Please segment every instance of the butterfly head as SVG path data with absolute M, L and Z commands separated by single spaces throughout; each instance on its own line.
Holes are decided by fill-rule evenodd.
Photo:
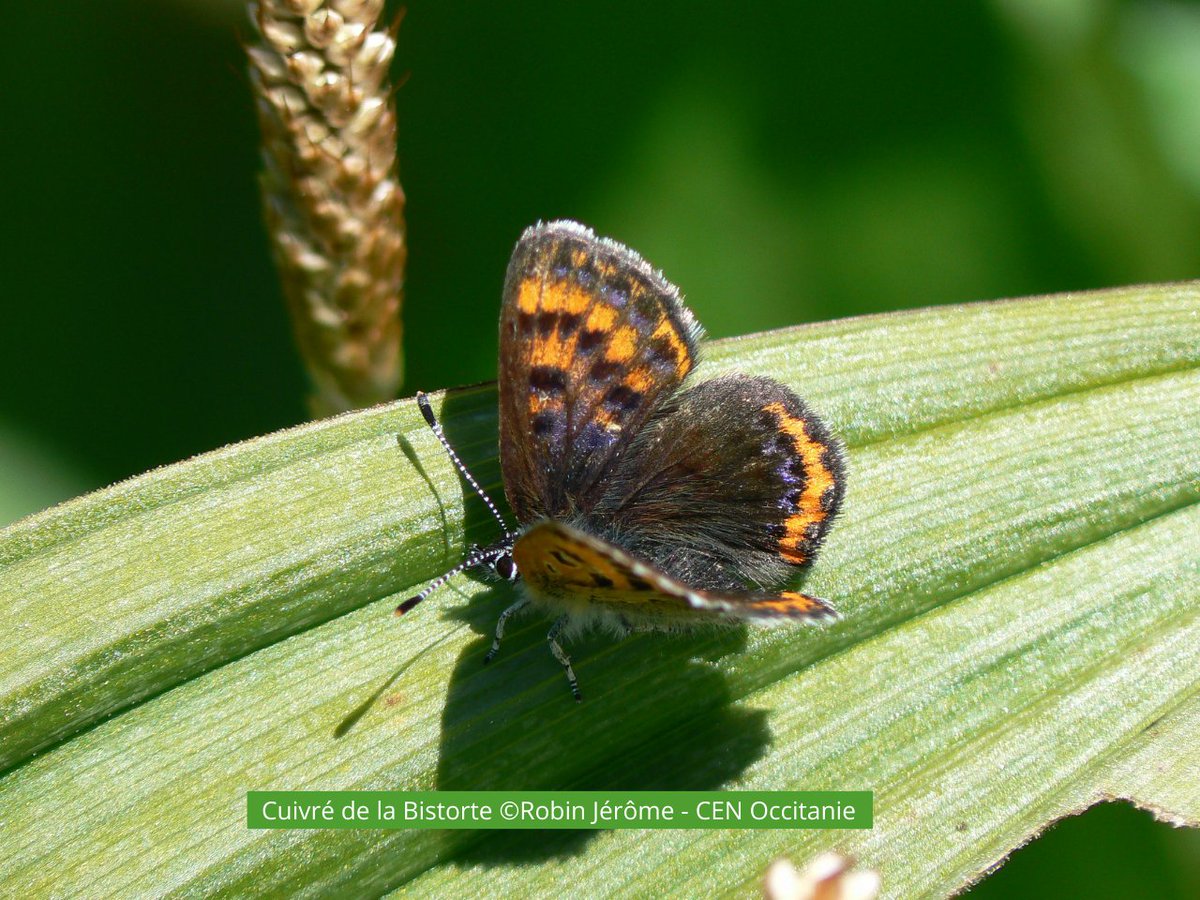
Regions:
M 510 582 L 516 582 L 520 576 L 513 555 L 511 541 L 502 554 L 492 559 L 489 565 L 492 570 L 499 579 Z
M 478 566 L 485 567 L 502 581 L 515 582 L 519 576 L 513 553 L 517 533 L 506 530 L 505 537 L 496 543 L 485 548 L 474 546 L 462 561 L 429 584 L 423 591 L 400 604 L 396 609 L 396 615 L 403 615 L 420 603 L 433 592 L 459 573 Z
M 520 536 L 520 532 L 506 529 L 503 538 L 485 548 L 473 547 L 468 554 L 468 559 L 478 559 L 477 565 L 483 568 L 497 580 L 514 583 L 521 578 L 515 559 L 514 550 L 516 542 Z

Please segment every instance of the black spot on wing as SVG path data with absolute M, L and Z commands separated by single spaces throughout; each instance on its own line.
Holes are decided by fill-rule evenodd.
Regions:
M 604 402 L 612 410 L 628 412 L 638 408 L 644 398 L 643 394 L 623 384 L 614 387 L 607 392 Z
M 588 373 L 589 379 L 594 383 L 602 384 L 611 380 L 623 371 L 624 367 L 621 363 L 610 360 L 601 360 L 592 365 Z
M 534 434 L 540 437 L 551 435 L 565 423 L 564 417 L 560 411 L 554 410 L 543 410 L 535 415 L 531 421 L 531 427 Z
M 585 330 L 581 334 L 577 342 L 576 347 L 578 352 L 587 354 L 595 351 L 604 341 L 606 334 L 603 330 Z
M 674 369 L 678 363 L 678 358 L 676 352 L 669 339 L 665 337 L 658 337 L 651 341 L 646 350 L 646 358 L 651 365 L 661 368 Z
M 643 327 L 653 326 L 658 323 L 663 305 L 661 300 L 658 296 L 648 293 L 642 293 L 635 299 L 632 309 L 634 322 Z
M 550 551 L 550 555 L 565 565 L 578 567 L 582 562 L 577 555 L 561 549 L 555 549 Z
M 544 395 L 562 395 L 566 389 L 566 374 L 562 369 L 551 366 L 535 366 L 530 370 L 529 381 L 531 388 Z

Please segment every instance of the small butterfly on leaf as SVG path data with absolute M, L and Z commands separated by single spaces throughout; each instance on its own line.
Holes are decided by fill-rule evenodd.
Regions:
M 843 452 L 832 432 L 788 387 L 770 378 L 733 374 L 691 384 L 701 330 L 675 287 L 633 251 L 574 222 L 558 221 L 531 227 L 519 239 L 507 271 L 500 322 L 500 453 L 505 493 L 520 525 L 514 530 L 451 449 L 425 395 L 417 395 L 422 413 L 468 483 L 481 496 L 504 530 L 500 541 L 471 551 L 466 559 L 396 609 L 405 614 L 453 575 L 480 565 L 518 585 L 519 599 L 501 614 L 486 662 L 494 658 L 510 616 L 530 605 L 555 616 L 548 638 L 551 651 L 564 668 L 576 701 L 582 699 L 575 673 L 559 638 L 590 626 L 607 626 L 617 631 L 673 630 L 703 623 L 822 621 L 838 617 L 827 601 L 786 588 L 797 569 L 812 562 L 839 508 L 845 485 Z

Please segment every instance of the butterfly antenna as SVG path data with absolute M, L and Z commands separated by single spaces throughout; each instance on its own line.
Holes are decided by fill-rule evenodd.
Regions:
M 395 616 L 403 615 L 412 609 L 456 575 L 479 564 L 498 557 L 507 552 L 505 548 L 491 548 L 489 549 L 478 549 L 469 554 L 463 561 L 437 578 L 424 588 L 421 592 L 398 605 L 395 611 Z
M 492 500 L 477 482 L 451 446 L 444 434 L 442 427 L 437 420 L 426 394 L 418 392 L 416 396 L 417 403 L 426 421 L 460 473 L 486 505 L 498 522 L 506 535 L 511 534 L 511 529 Z

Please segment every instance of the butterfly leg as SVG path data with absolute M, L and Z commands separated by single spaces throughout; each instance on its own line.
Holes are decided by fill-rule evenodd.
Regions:
M 551 651 L 558 662 L 563 666 L 576 702 L 581 702 L 582 698 L 577 679 L 572 667 L 571 660 L 559 644 L 557 640 L 559 634 L 568 622 L 568 617 L 564 616 L 554 622 L 547 636 L 548 641 Z
M 529 605 L 529 600 L 522 598 L 504 610 L 497 621 L 493 643 L 484 660 L 485 665 L 491 662 L 495 657 L 499 650 L 507 621 L 511 616 Z
M 620 635 L 620 639 L 625 639 L 631 636 L 635 633 L 634 627 L 624 615 L 617 617 L 622 631 Z

